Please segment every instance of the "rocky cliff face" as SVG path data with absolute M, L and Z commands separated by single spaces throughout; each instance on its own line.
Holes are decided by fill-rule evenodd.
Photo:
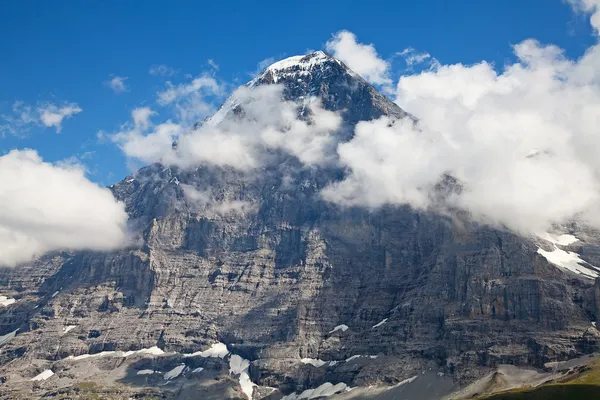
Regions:
M 220 358 L 182 355 L 203 351 L 218 341 L 248 362 L 248 379 L 258 386 L 252 392 L 255 398 L 300 392 L 328 383 L 352 386 L 377 384 L 390 386 L 428 370 L 450 375 L 459 386 L 504 363 L 542 367 L 544 363 L 571 358 L 598 350 L 600 334 L 590 323 L 598 319 L 599 291 L 592 278 L 553 265 L 538 251 L 556 246 L 546 240 L 520 237 L 510 232 L 477 225 L 463 216 L 443 216 L 396 206 L 373 211 L 356 208 L 340 208 L 322 200 L 318 191 L 345 173 L 333 167 L 305 168 L 290 156 L 252 176 L 229 168 L 203 167 L 187 170 L 154 164 L 111 187 L 116 197 L 124 202 L 139 240 L 135 248 L 109 253 L 78 252 L 50 254 L 29 265 L 0 271 L 0 294 L 17 300 L 0 308 L 0 346 L 1 391 L 13 396 L 17 393 L 60 393 L 101 375 L 105 385 L 129 384 L 119 395 L 154 388 L 164 397 L 208 388 L 205 380 L 189 388 L 200 367 L 224 387 L 215 398 L 248 397 L 238 370 L 229 381 L 227 367 Z M 319 52 L 277 62 L 248 84 L 250 88 L 275 83 L 284 85 L 284 97 L 290 101 L 316 95 L 325 108 L 343 114 L 344 128 L 340 140 L 346 140 L 356 122 L 385 116 L 414 119 L 338 61 Z M 132 351 L 155 346 L 169 354 L 118 363 L 110 356 L 67 360 L 69 356 L 115 351 Z M 598 242 L 592 235 L 582 234 L 577 242 L 555 247 L 576 252 L 593 263 Z M 243 113 L 243 106 L 230 99 L 207 123 L 214 124 Z M 182 364 L 182 375 L 164 383 L 163 374 Z M 47 368 L 57 375 L 33 384 L 29 380 Z M 72 363 L 87 362 L 85 372 L 77 372 Z

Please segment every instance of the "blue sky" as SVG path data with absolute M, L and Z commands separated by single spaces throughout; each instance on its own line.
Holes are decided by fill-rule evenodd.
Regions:
M 442 64 L 493 62 L 499 67 L 513 59 L 512 45 L 530 37 L 562 47 L 570 58 L 577 58 L 597 40 L 591 34 L 589 16 L 573 13 L 570 6 L 559 0 L 498 1 L 464 0 L 458 1 L 427 0 L 423 1 L 355 2 L 343 1 L 261 2 L 234 1 L 224 2 L 138 2 L 108 1 L 78 2 L 0 1 L 0 72 L 0 115 L 14 116 L 12 109 L 16 101 L 35 109 L 53 104 L 59 107 L 74 103 L 83 110 L 63 120 L 59 134 L 54 127 L 26 124 L 0 136 L 0 155 L 14 148 L 33 148 L 46 160 L 54 162 L 75 157 L 87 166 L 89 179 L 102 184 L 111 184 L 130 173 L 126 158 L 114 143 L 98 141 L 97 131 L 114 132 L 130 119 L 131 110 L 148 105 L 161 113 L 154 118 L 161 120 L 171 117 L 171 109 L 156 106 L 156 94 L 165 88 L 165 80 L 171 80 L 175 85 L 207 72 L 223 83 L 226 91 L 249 80 L 261 61 L 269 58 L 278 59 L 323 47 L 333 34 L 343 29 L 352 31 L 362 43 L 374 43 L 381 57 L 392 61 L 392 76 L 402 74 L 405 66 L 394 54 L 408 47 L 431 54 Z M 177 72 L 169 77 L 152 75 L 148 72 L 153 65 L 165 65 Z M 126 92 L 116 93 L 107 83 L 115 77 L 125 77 Z M 0 125 L 8 123 L 0 118 Z M 210 100 L 218 102 L 221 96 Z

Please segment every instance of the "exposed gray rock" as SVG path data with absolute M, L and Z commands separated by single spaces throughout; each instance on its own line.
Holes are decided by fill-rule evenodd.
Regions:
M 255 396 L 277 396 L 316 387 L 326 382 L 359 385 L 394 385 L 426 370 L 441 371 L 461 385 L 484 375 L 502 363 L 538 367 L 598 350 L 600 333 L 590 325 L 600 314 L 600 284 L 551 265 L 537 251 L 539 243 L 504 230 L 477 225 L 461 214 L 453 217 L 396 206 L 373 211 L 355 208 L 341 209 L 320 199 L 319 189 L 342 177 L 344 172 L 333 167 L 307 168 L 291 157 L 282 156 L 279 163 L 251 176 L 225 168 L 180 169 L 156 164 L 144 168 L 110 188 L 116 197 L 124 202 L 141 245 L 112 253 L 82 252 L 52 254 L 15 269 L 0 269 L 0 293 L 18 299 L 14 304 L 0 309 L 0 336 L 18 329 L 17 335 L 0 348 L 1 389 L 40 393 L 93 377 L 72 375 L 63 386 L 58 384 L 69 363 L 67 356 L 118 350 L 125 351 L 156 346 L 167 352 L 190 353 L 206 349 L 216 341 L 224 342 L 232 352 L 250 360 L 249 376 L 259 386 Z M 336 60 L 321 53 L 305 56 L 327 58 L 308 71 L 292 66 L 278 76 L 268 69 L 249 85 L 283 83 L 289 100 L 313 94 L 321 98 L 325 109 L 343 112 L 345 127 L 385 115 L 395 118 L 413 118 Z M 142 389 L 159 377 L 133 378 L 130 369 L 158 368 L 161 372 L 183 360 L 175 356 L 154 358 L 123 370 L 119 382 Z M 235 379 L 227 374 L 226 360 L 212 360 L 214 375 L 226 378 L 219 398 L 243 398 Z M 577 250 L 591 261 L 596 261 L 597 237 L 584 236 Z M 46 367 L 64 368 L 37 389 L 28 380 Z M 211 202 L 199 205 L 185 197 L 186 188 L 210 193 Z M 305 357 L 328 362 L 320 367 L 300 362 Z M 170 397 L 172 388 L 150 384 Z M 199 365 L 188 360 L 186 376 Z M 115 369 L 119 363 L 111 359 L 104 369 Z M 245 209 L 218 206 L 245 203 Z M 329 332 L 342 323 L 349 329 Z M 225 113 L 242 112 L 235 107 Z

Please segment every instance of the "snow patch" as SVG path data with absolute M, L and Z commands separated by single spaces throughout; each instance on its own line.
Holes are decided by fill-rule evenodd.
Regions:
M 204 370 L 204 368 L 202 367 L 197 367 L 199 368 L 194 368 L 196 369 L 192 370 L 192 373 L 198 373 Z
M 230 374 L 239 375 L 239 383 L 241 387 L 244 394 L 251 400 L 253 396 L 254 387 L 258 385 L 253 383 L 250 379 L 248 372 L 250 361 L 239 356 L 240 355 L 233 354 L 230 358 L 229 364 L 230 366 Z
M 167 372 L 163 376 L 165 380 L 171 380 L 176 378 L 180 376 L 186 368 L 186 364 L 182 364 L 178 366 Z
M 567 246 L 580 240 L 572 235 L 568 234 L 564 234 L 556 236 L 546 232 L 546 233 L 536 235 L 556 245 Z
M 310 364 L 318 368 L 326 364 L 328 362 L 318 359 L 308 358 L 304 358 L 300 361 L 304 364 Z
M 8 306 L 16 302 L 17 301 L 13 298 L 9 298 L 5 296 L 1 295 L 0 296 L 0 306 Z
M 394 388 L 410 383 L 414 381 L 418 376 L 413 376 L 413 377 L 406 379 L 391 387 Z
M 598 272 L 594 270 L 597 268 L 593 266 L 580 258 L 578 254 L 560 249 L 554 244 L 554 250 L 549 252 L 540 248 L 536 251 L 547 259 L 551 263 L 557 266 L 586 277 L 591 278 L 595 278 L 599 276 Z
M 194 357 L 199 356 L 205 358 L 222 358 L 226 357 L 229 353 L 226 345 L 220 342 L 212 344 L 210 348 L 204 351 L 200 351 L 192 353 L 183 354 L 184 358 L 190 357 Z
M 591 322 L 591 323 L 593 327 L 597 327 L 597 323 L 594 321 L 595 322 Z
M 287 76 L 302 75 L 308 74 L 315 68 L 321 68 L 322 65 L 329 60 L 332 60 L 339 63 L 338 61 L 330 57 L 322 51 L 318 51 L 310 54 L 290 57 L 276 62 L 268 67 L 265 72 L 271 72 L 274 83 L 277 83 L 279 79 Z M 256 79 L 250 82 L 251 87 L 256 81 Z
M 346 359 L 345 362 L 349 362 L 358 358 L 365 357 L 367 357 L 371 359 L 375 359 L 378 358 L 378 355 L 355 355 Z
M 388 318 L 386 318 L 384 319 L 378 323 L 372 326 L 372 329 L 374 329 L 381 326 L 387 322 Z
M 313 399 L 323 397 L 328 397 L 341 392 L 347 390 L 348 386 L 344 383 L 339 383 L 335 385 L 329 382 L 327 382 L 314 389 L 308 389 L 304 391 L 300 394 L 293 393 L 284 397 L 280 400 L 292 400 L 309 399 Z
M 30 381 L 42 381 L 47 379 L 54 375 L 53 371 L 49 370 L 46 370 L 44 371 L 33 378 L 30 379 Z
M 63 328 L 63 334 L 65 334 L 72 330 L 73 329 L 77 327 L 76 325 L 69 325 Z
M 160 373 L 160 372 L 149 369 L 145 369 L 137 372 L 137 375 L 150 375 L 156 373 Z
M 339 330 L 342 330 L 340 331 L 345 332 L 348 328 L 348 326 L 344 324 L 336 326 L 333 330 L 332 330 L 328 333 L 330 334 L 335 332 Z
M 60 291 L 57 291 L 53 293 L 51 297 L 53 298 L 60 293 L 58 292 Z
M 89 358 L 110 357 L 120 357 L 125 358 L 134 355 L 161 355 L 165 352 L 156 346 L 152 346 L 154 347 L 132 351 L 123 352 L 121 351 L 106 351 L 98 353 L 92 354 L 84 354 L 77 356 L 67 356 L 66 360 L 76 361 Z

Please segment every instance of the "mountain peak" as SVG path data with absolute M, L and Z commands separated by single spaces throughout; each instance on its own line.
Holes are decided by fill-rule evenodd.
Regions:
M 309 70 L 320 66 L 324 63 L 331 61 L 340 63 L 339 61 L 322 51 L 317 51 L 304 55 L 300 55 L 289 57 L 271 64 L 270 66 L 266 68 L 265 72 L 278 72 L 284 70 L 297 70 L 295 69 Z
M 250 86 L 253 86 L 259 82 L 278 83 L 282 80 L 291 76 L 304 75 L 309 75 L 314 72 L 322 70 L 328 67 L 336 67 L 355 75 L 340 61 L 323 51 L 316 51 L 303 55 L 298 55 L 289 57 L 276 62 L 269 66 L 258 75 L 255 79 L 250 82 Z

